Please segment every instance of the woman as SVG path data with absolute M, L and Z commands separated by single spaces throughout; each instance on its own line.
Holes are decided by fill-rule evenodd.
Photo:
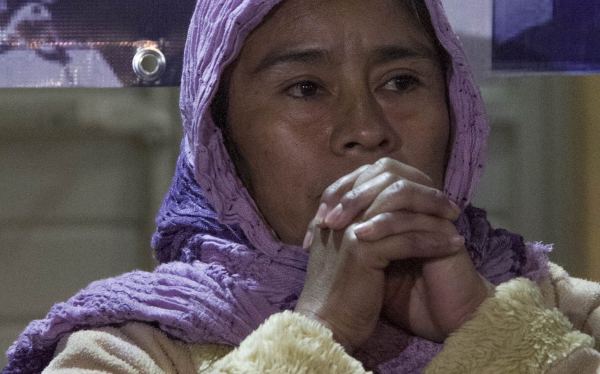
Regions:
M 188 36 L 182 81 L 181 109 L 186 133 L 173 185 L 160 211 L 153 243 L 160 266 L 152 273 L 136 272 L 94 283 L 66 303 L 55 305 L 46 319 L 32 323 L 10 350 L 8 372 L 89 370 L 123 372 L 363 372 L 369 370 L 384 372 L 595 372 L 600 361 L 591 336 L 600 336 L 600 286 L 568 278 L 557 266 L 547 264 L 545 246 L 523 243 L 521 236 L 490 228 L 482 211 L 467 205 L 482 171 L 483 147 L 488 130 L 481 101 L 456 38 L 451 32 L 439 1 L 343 0 L 232 1 L 199 1 Z

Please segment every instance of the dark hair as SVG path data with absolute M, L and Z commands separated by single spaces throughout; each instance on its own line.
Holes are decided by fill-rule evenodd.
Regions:
M 431 21 L 431 16 L 424 0 L 401 0 L 413 14 L 419 23 L 424 29 L 435 48 L 440 61 L 442 70 L 444 71 L 448 68 L 449 57 L 446 51 L 437 38 L 435 30 Z

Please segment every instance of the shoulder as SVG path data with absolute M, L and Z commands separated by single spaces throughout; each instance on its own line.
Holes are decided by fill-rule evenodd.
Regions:
M 77 331 L 62 338 L 57 347 L 54 358 L 43 373 L 64 373 L 68 371 L 81 369 L 102 371 L 109 367 L 114 371 L 126 373 L 141 372 L 166 373 L 183 372 L 196 372 L 199 366 L 206 365 L 226 354 L 231 349 L 223 346 L 209 345 L 192 345 L 171 338 L 160 330 L 148 324 L 136 322 L 132 322 L 119 327 L 105 327 L 94 329 Z

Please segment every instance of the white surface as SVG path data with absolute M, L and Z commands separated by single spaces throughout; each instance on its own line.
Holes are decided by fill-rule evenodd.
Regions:
M 122 85 L 115 73 L 99 51 L 91 49 L 86 50 L 77 50 L 69 51 L 68 54 L 71 58 L 71 62 L 64 66 L 59 63 L 45 60 L 31 50 L 10 50 L 0 55 L 0 87 L 68 87 L 73 86 L 90 87 L 94 86 L 113 87 L 118 87 Z M 100 81 L 97 77 L 102 77 Z
M 454 29 L 459 35 L 464 36 L 483 38 L 490 38 L 492 29 L 493 9 L 493 0 L 442 0 L 448 18 Z

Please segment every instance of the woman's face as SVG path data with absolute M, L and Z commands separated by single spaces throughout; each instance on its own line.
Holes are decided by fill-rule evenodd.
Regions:
M 309 222 L 315 214 L 322 192 L 334 181 L 362 165 L 372 163 L 383 157 L 389 157 L 417 168 L 429 175 L 438 188 L 442 188 L 449 134 L 449 117 L 447 107 L 444 74 L 433 43 L 412 13 L 397 0 L 287 0 L 270 15 L 248 38 L 231 72 L 228 90 L 228 123 L 231 139 L 241 159 L 238 163 L 256 202 L 264 217 L 284 242 L 300 245 Z

